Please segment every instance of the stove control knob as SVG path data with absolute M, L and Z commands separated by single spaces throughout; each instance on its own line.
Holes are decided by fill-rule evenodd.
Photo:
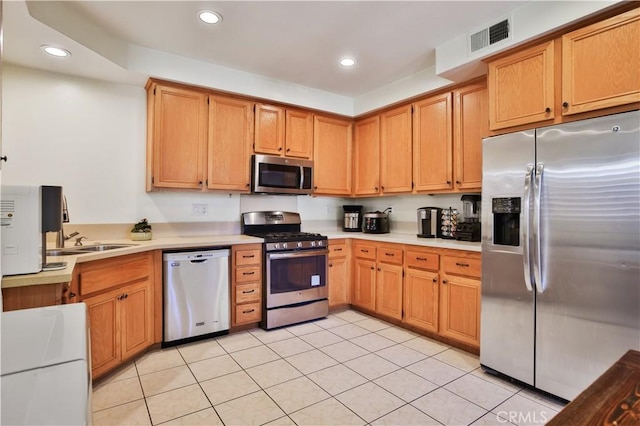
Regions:
M 283 243 L 282 246 L 283 249 L 287 249 L 287 243 Z
M 316 246 L 316 242 L 315 241 L 311 241 L 311 247 L 315 247 Z
M 320 247 L 324 246 L 323 245 L 323 241 L 321 240 L 317 242 L 317 245 Z
M 297 242 L 297 247 L 300 248 L 304 245 L 303 244 L 302 242 Z
M 280 243 L 275 243 L 274 246 L 275 249 L 280 249 Z

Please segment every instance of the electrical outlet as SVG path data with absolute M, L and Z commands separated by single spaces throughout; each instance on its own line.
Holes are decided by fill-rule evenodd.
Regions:
M 387 209 L 389 214 L 393 213 L 393 206 L 389 205 Z
M 206 204 L 192 204 L 192 211 L 191 215 L 194 216 L 207 216 L 208 214 L 208 205 Z

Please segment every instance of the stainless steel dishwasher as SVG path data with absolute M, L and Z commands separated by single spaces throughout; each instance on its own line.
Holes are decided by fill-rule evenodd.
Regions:
M 229 277 L 229 249 L 215 250 L 163 253 L 164 298 L 164 327 L 163 346 L 193 340 L 197 337 L 203 338 L 210 335 L 222 334 L 229 329 L 230 318 Z

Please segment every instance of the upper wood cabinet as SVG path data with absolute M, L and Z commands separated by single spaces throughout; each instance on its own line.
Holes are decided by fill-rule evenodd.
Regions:
M 381 147 L 380 156 L 380 190 L 383 194 L 412 192 L 412 106 L 409 104 L 384 112 L 380 114 L 380 143 Z
M 640 7 L 603 21 L 582 28 L 562 36 L 562 115 L 568 115 L 631 103 L 640 101 Z
M 248 191 L 250 187 L 250 164 L 252 131 L 253 121 L 252 102 L 234 98 L 209 95 L 208 167 L 207 188 L 214 189 L 240 191 Z
M 376 115 L 368 118 L 356 121 L 355 126 L 354 149 L 354 184 L 353 191 L 354 195 L 378 195 L 380 188 L 380 116 Z
M 276 106 L 260 104 L 255 104 L 255 125 L 254 148 L 255 153 L 311 159 L 313 144 L 313 114 L 308 111 L 281 108 Z
M 443 93 L 414 103 L 413 130 L 413 174 L 416 191 L 424 191 L 453 189 L 452 130 L 452 93 Z
M 489 136 L 488 101 L 488 93 L 486 85 L 482 83 L 467 86 L 453 91 L 454 109 L 453 123 L 454 127 L 453 137 L 454 145 L 454 164 L 455 188 L 462 190 L 481 190 L 482 182 L 482 139 Z
M 147 88 L 148 92 L 147 157 L 147 191 L 154 188 L 197 189 L 203 188 L 207 140 L 207 94 L 201 91 L 186 89 L 152 82 Z
M 488 65 L 489 111 L 489 126 L 491 130 L 499 129 L 553 119 L 554 95 L 554 41 L 549 41 L 492 61 Z
M 316 115 L 313 123 L 314 135 L 313 145 L 314 149 L 314 174 L 313 178 L 314 184 L 314 194 L 333 195 L 351 195 L 352 169 L 352 140 L 353 126 L 351 120 L 339 119 Z

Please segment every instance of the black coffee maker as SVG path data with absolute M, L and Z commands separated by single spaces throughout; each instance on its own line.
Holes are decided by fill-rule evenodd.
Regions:
M 417 237 L 424 238 L 442 238 L 442 209 L 437 207 L 422 207 L 417 210 L 417 214 L 418 232 Z
M 463 195 L 461 199 L 463 203 L 463 221 L 458 223 L 455 235 L 456 240 L 475 242 L 481 241 L 481 223 L 480 221 L 481 215 L 480 211 L 481 207 L 481 195 Z

